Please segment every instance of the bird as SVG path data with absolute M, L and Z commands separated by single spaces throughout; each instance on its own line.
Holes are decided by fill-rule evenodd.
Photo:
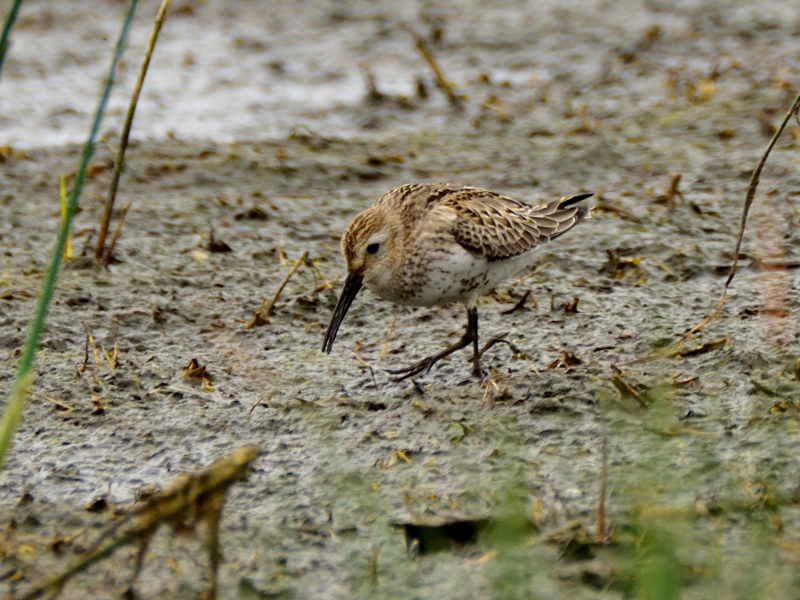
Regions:
M 480 363 L 481 355 L 496 343 L 504 342 L 506 334 L 492 339 L 479 350 L 477 299 L 507 279 L 531 267 L 536 261 L 534 250 L 567 232 L 584 219 L 591 210 L 580 202 L 594 195 L 589 193 L 565 197 L 542 204 L 523 202 L 489 190 L 441 183 L 410 183 L 396 188 L 381 196 L 372 207 L 358 214 L 346 228 L 341 241 L 341 250 L 346 263 L 347 275 L 325 335 L 322 350 L 330 355 L 339 329 L 351 305 L 363 286 L 380 298 L 399 305 L 428 307 L 449 303 L 462 303 L 467 309 L 467 327 L 460 340 L 444 350 L 402 369 L 388 371 L 397 381 L 427 373 L 439 360 L 472 344 L 472 375 L 480 379 L 484 376 Z

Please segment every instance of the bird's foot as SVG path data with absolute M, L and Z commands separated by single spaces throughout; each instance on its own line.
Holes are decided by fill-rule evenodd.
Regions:
M 459 342 L 437 354 L 425 358 L 420 361 L 402 369 L 394 370 L 387 370 L 390 374 L 400 376 L 392 379 L 395 382 L 399 382 L 409 378 L 420 374 L 425 375 L 432 367 L 432 366 L 440 360 L 473 343 L 473 338 L 468 331 Z
M 428 373 L 434 364 L 447 356 L 471 343 L 471 339 L 465 336 L 459 343 L 441 353 L 427 357 L 416 363 L 404 368 L 395 370 L 388 370 L 389 373 L 398 377 L 391 378 L 393 382 L 399 382 L 417 375 L 424 375 Z M 506 343 L 514 352 L 519 351 L 512 343 L 505 339 L 510 334 L 507 332 L 490 340 L 480 349 L 477 355 L 473 357 L 473 363 L 472 376 L 479 380 L 483 380 L 488 374 L 480 367 L 480 357 L 488 350 L 498 343 Z
M 495 345 L 499 343 L 503 343 L 508 345 L 513 351 L 517 351 L 516 347 L 512 343 L 506 339 L 510 332 L 506 332 L 488 341 L 478 353 L 478 358 L 480 358 L 484 353 Z
M 518 352 L 518 348 L 506 339 L 510 332 L 506 332 L 498 336 L 491 339 L 481 348 L 473 359 L 473 363 L 472 376 L 478 380 L 483 381 L 491 374 L 480 367 L 480 359 L 487 350 L 500 343 L 508 345 L 513 352 Z
M 387 370 L 387 372 L 398 377 L 393 377 L 392 382 L 400 382 L 404 380 L 420 374 L 425 375 L 442 356 L 434 355 L 426 358 L 405 368 L 394 370 Z

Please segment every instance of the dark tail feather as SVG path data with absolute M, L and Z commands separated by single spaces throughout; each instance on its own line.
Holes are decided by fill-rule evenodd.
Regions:
M 571 223 L 569 219 L 559 224 L 559 227 L 564 226 L 566 227 L 562 230 L 550 236 L 551 241 L 564 234 L 586 217 L 590 210 L 586 205 L 579 205 L 574 207 L 575 211 L 574 216 L 571 217 Z M 558 205 L 559 210 L 570 207 L 594 195 L 591 193 L 574 196 L 565 200 Z
M 560 204 L 560 207 L 568 207 L 573 205 L 584 200 L 593 196 L 593 193 L 588 193 L 586 194 L 582 194 L 574 196 L 566 200 Z

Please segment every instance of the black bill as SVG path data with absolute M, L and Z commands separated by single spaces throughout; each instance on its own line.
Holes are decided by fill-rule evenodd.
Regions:
M 330 323 L 326 332 L 322 350 L 327 353 L 330 353 L 339 328 L 349 308 L 362 286 L 363 277 L 353 272 L 349 272 L 333 313 Z

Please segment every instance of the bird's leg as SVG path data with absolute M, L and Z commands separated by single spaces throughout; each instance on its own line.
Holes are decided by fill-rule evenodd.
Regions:
M 473 307 L 467 309 L 467 315 L 468 319 L 467 328 L 461 339 L 457 343 L 441 352 L 426 358 L 408 367 L 397 370 L 389 370 L 388 372 L 393 375 L 400 375 L 393 380 L 398 382 L 421 373 L 426 374 L 434 364 L 443 358 L 473 343 L 474 352 L 473 359 L 473 374 L 477 365 L 478 377 L 481 376 L 479 361 L 481 352 L 478 351 L 478 317 L 477 308 Z
M 472 327 L 474 329 L 472 337 L 473 341 L 473 366 L 472 375 L 477 378 L 482 379 L 484 375 L 480 365 L 480 359 L 487 350 L 499 343 L 505 343 L 514 349 L 513 345 L 505 339 L 509 335 L 509 331 L 489 340 L 479 351 L 478 340 L 478 316 L 476 308 L 468 309 L 468 328 L 467 333 L 468 335 Z
M 473 366 L 472 375 L 477 378 L 481 379 L 483 376 L 483 372 L 480 366 L 480 357 L 482 353 L 479 349 L 478 343 L 479 339 L 478 330 L 478 317 L 477 308 L 467 308 L 468 322 L 466 336 L 471 335 L 473 346 Z

